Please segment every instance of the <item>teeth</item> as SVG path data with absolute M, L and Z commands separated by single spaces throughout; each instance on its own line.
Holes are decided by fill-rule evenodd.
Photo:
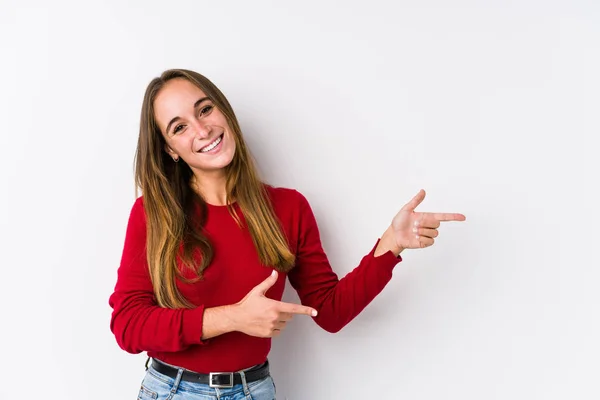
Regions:
M 201 149 L 200 152 L 207 152 L 213 149 L 221 142 L 222 138 L 220 135 L 213 143 Z

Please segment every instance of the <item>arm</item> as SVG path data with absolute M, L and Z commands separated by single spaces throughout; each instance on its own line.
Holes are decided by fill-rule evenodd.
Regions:
M 371 252 L 364 257 L 356 268 L 340 280 L 332 270 L 321 245 L 318 227 L 311 209 L 305 198 L 298 193 L 300 205 L 297 257 L 297 265 L 289 274 L 291 284 L 298 292 L 303 304 L 316 308 L 320 312 L 316 322 L 327 331 L 337 332 L 357 315 L 380 293 L 391 278 L 394 266 L 401 261 L 399 254 L 405 249 L 415 249 L 428 247 L 434 244 L 434 240 L 438 235 L 438 229 L 441 221 L 464 221 L 467 217 L 458 213 L 428 213 L 416 212 L 415 208 L 425 199 L 425 191 L 421 190 L 412 200 L 403 207 L 393 219 L 391 224 Z
M 117 282 L 114 291 L 109 300 L 109 304 L 113 310 L 111 318 L 110 327 L 120 347 L 129 353 L 139 353 L 143 351 L 160 351 L 171 352 L 183 350 L 192 345 L 203 344 L 202 337 L 205 308 L 201 305 L 192 309 L 170 309 L 158 307 L 147 267 L 146 252 L 146 223 L 142 199 L 140 197 L 132 208 L 128 224 L 123 252 L 119 269 Z
M 398 255 L 401 249 L 396 247 L 393 238 L 393 232 L 386 231 L 382 237 L 371 251 L 364 257 L 356 268 L 341 279 L 334 273 L 321 244 L 319 230 L 312 210 L 307 200 L 298 192 L 299 205 L 298 242 L 296 266 L 288 275 L 292 286 L 296 289 L 303 304 L 316 309 L 319 313 L 315 320 L 317 324 L 327 331 L 336 332 L 340 330 L 360 313 L 384 288 L 392 277 L 392 269 L 402 260 Z

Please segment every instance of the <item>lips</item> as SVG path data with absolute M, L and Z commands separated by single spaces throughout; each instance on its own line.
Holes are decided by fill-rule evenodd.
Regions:
M 212 142 L 206 146 L 203 147 L 197 152 L 204 153 L 214 149 L 215 148 L 222 142 L 224 133 L 222 134 L 218 137 Z

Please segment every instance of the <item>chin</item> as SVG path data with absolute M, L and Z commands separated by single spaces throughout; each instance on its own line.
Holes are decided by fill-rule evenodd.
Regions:
M 219 159 L 214 160 L 214 162 L 209 163 L 191 164 L 192 169 L 197 170 L 203 172 L 213 172 L 224 169 L 232 163 L 233 159 L 233 154 L 229 155 L 230 154 L 223 154 L 223 158 L 219 157 Z

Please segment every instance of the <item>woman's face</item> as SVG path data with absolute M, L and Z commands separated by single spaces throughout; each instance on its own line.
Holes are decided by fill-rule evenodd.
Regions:
M 158 94 L 154 103 L 155 117 L 159 127 L 166 141 L 166 151 L 174 159 L 181 158 L 191 167 L 195 174 L 200 176 L 220 171 L 230 163 L 234 156 L 236 147 L 233 135 L 225 117 L 201 89 L 183 78 L 177 78 L 168 81 Z

